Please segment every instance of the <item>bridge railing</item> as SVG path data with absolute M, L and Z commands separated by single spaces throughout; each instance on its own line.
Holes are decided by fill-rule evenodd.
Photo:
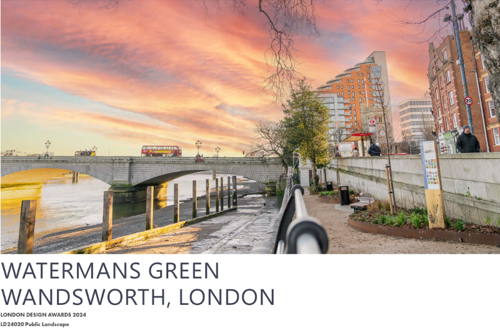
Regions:
M 278 254 L 325 254 L 328 250 L 328 237 L 326 231 L 319 221 L 309 215 L 303 198 L 304 190 L 300 185 L 293 185 L 290 178 L 290 182 L 285 191 L 286 204 L 280 218 L 276 240 L 273 253 Z
M 158 163 L 162 164 L 168 161 L 168 164 L 177 164 L 196 163 L 196 157 L 152 157 L 130 156 L 55 156 L 44 157 L 42 156 L 35 157 L 29 156 L 2 156 L 1 159 L 4 162 L 48 162 L 64 162 L 68 163 L 79 162 L 90 162 L 101 163 L 124 162 Z M 281 160 L 274 158 L 240 157 L 204 157 L 202 162 L 198 162 L 201 164 L 277 164 L 281 165 Z

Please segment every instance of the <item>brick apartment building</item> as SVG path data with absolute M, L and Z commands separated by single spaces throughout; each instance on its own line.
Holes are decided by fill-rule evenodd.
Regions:
M 441 153 L 456 153 L 455 142 L 455 137 L 462 132 L 462 127 L 468 124 L 467 111 L 464 101 L 464 93 L 456 43 L 452 35 L 446 37 L 437 48 L 432 42 L 429 47 L 429 53 L 430 61 L 428 69 L 428 75 L 430 87 L 433 114 L 435 121 L 435 127 L 439 140 Z M 495 110 L 490 114 L 488 107 L 492 105 L 491 95 L 487 92 L 483 81 L 487 80 L 487 74 L 482 65 L 480 56 L 473 48 L 471 41 L 471 33 L 466 29 L 459 32 L 461 43 L 469 95 L 473 100 L 471 111 L 475 134 L 481 145 L 481 151 L 487 151 L 485 130 L 488 123 L 492 141 L 487 142 L 494 142 L 494 136 L 498 129 L 498 123 Z M 479 63 L 478 67 L 481 92 L 478 92 L 475 68 L 475 63 Z M 490 144 L 490 148 L 496 148 Z M 483 102 L 483 109 L 480 107 Z M 491 117 L 486 117 L 487 113 Z M 481 103 L 479 98 L 481 94 Z
M 348 136 L 354 133 L 360 133 L 362 125 L 361 116 L 361 106 L 364 104 L 369 107 L 373 107 L 380 106 L 380 96 L 383 92 L 383 99 L 386 104 L 390 100 L 389 85 L 385 52 L 381 51 L 375 51 L 364 61 L 359 63 L 348 69 L 317 89 L 320 94 L 333 94 L 343 98 L 344 106 L 345 133 Z
M 478 50 L 474 48 L 477 71 L 477 77 L 480 84 L 476 84 L 476 88 L 481 96 L 480 107 L 482 107 L 484 116 L 489 150 L 492 152 L 500 152 L 500 127 L 498 111 L 500 111 L 498 107 L 495 107 L 489 86 L 489 75 L 484 65 L 484 58 Z

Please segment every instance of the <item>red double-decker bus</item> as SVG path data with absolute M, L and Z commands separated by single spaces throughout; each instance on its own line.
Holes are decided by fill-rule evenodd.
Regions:
M 172 146 L 150 145 L 146 145 L 148 146 L 143 146 L 141 152 L 141 156 L 167 157 L 182 157 L 182 148 L 181 148 L 177 146 Z

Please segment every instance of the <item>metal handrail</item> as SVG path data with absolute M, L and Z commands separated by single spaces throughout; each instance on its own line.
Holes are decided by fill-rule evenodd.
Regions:
M 287 187 L 289 195 L 286 201 L 285 208 L 281 215 L 274 251 L 275 254 L 323 254 L 327 252 L 328 248 L 328 237 L 325 229 L 318 220 L 308 215 L 307 209 L 303 198 L 304 190 L 300 185 L 294 185 L 290 181 Z

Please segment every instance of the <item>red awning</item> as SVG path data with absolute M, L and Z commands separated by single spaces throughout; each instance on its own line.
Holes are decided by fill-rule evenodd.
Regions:
M 374 134 L 372 133 L 355 133 L 350 136 L 370 136 Z

